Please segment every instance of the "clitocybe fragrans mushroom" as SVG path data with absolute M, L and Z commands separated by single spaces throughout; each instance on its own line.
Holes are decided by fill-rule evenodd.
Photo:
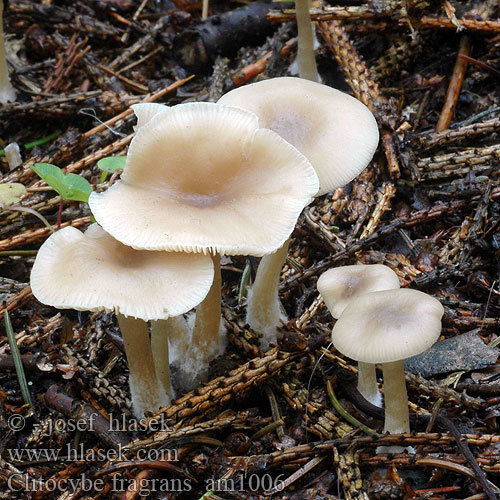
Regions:
M 139 126 L 130 146 L 121 180 L 103 193 L 91 193 L 89 201 L 92 212 L 104 229 L 121 242 L 134 248 L 218 254 L 262 256 L 279 248 L 290 234 L 303 207 L 312 200 L 319 186 L 315 171 L 304 156 L 273 131 L 259 127 L 257 116 L 245 110 L 211 103 L 191 103 L 178 105 L 152 115 L 146 123 Z M 190 349 L 196 352 L 194 369 L 200 369 L 209 356 L 206 350 L 197 349 L 199 342 L 209 346 L 220 345 L 220 283 L 216 269 L 214 285 L 208 296 L 217 299 L 204 301 L 205 311 L 200 313 L 204 325 L 195 327 Z M 134 108 L 138 115 L 143 112 L 138 108 Z
M 383 363 L 385 414 L 384 431 L 391 433 L 409 433 L 409 412 L 404 373 L 403 360 L 420 353 L 431 347 L 440 335 L 443 307 L 438 300 L 420 291 L 409 289 L 398 289 L 368 293 L 355 297 L 343 311 L 332 331 L 332 341 L 338 351 L 355 360 L 367 363 Z
M 317 281 L 317 287 L 327 307 L 334 318 L 338 319 L 349 303 L 356 297 L 362 294 L 379 291 L 398 289 L 400 285 L 398 275 L 388 267 L 380 264 L 368 265 L 357 265 L 343 266 L 330 269 L 322 274 Z M 358 361 L 358 390 L 366 399 L 377 406 L 382 407 L 382 398 L 377 385 L 375 364 Z
M 377 124 L 370 110 L 355 98 L 325 85 L 299 78 L 285 77 L 262 81 L 236 89 L 223 96 L 218 102 L 225 105 L 240 107 L 255 113 L 259 118 L 260 125 L 276 132 L 305 155 L 314 167 L 320 182 L 319 196 L 346 184 L 356 177 L 369 163 L 377 147 L 379 136 Z M 248 298 L 247 321 L 253 329 L 264 334 L 260 344 L 265 348 L 276 339 L 276 328 L 280 323 L 280 306 L 278 296 L 278 285 L 279 275 L 287 254 L 288 241 L 276 254 L 266 256 L 262 259 L 251 291 Z
M 149 336 L 147 321 L 162 319 L 182 314 L 202 301 L 210 288 L 213 277 L 213 265 L 209 256 L 175 253 L 138 251 L 119 243 L 101 229 L 98 225 L 94 223 L 84 234 L 72 227 L 66 227 L 53 234 L 40 248 L 31 273 L 31 286 L 34 296 L 41 302 L 61 309 L 68 308 L 96 311 L 103 310 L 116 312 L 123 339 L 130 370 L 130 389 L 135 416 L 142 417 L 146 411 L 152 411 L 169 403 L 172 393 L 168 373 L 158 374 L 155 370 Z
M 6 58 L 5 43 L 3 31 L 3 10 L 4 4 L 3 0 L 0 0 L 0 103 L 4 103 L 16 100 L 16 92 L 9 79 Z

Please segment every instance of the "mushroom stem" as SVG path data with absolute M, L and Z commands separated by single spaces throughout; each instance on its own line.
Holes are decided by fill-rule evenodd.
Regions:
M 208 16 L 209 4 L 209 0 L 203 0 L 202 7 L 202 14 L 201 18 L 202 20 L 206 20 Z
M 155 335 L 160 336 L 160 333 L 168 339 L 169 349 L 168 358 L 171 364 L 184 357 L 189 347 L 191 339 L 191 331 L 183 315 L 178 315 L 180 316 L 171 317 L 166 320 L 159 320 L 152 322 L 152 343 Z M 156 355 L 155 357 L 155 364 L 156 362 Z
M 270 344 L 276 342 L 277 338 L 277 329 L 280 325 L 280 318 L 282 317 L 278 289 L 280 273 L 287 256 L 290 238 L 276 252 L 263 256 L 259 264 L 253 286 L 249 290 L 247 304 L 247 315 L 246 320 L 253 330 L 262 333 L 263 337 L 259 340 L 263 350 L 267 350 Z
M 376 365 L 371 363 L 358 362 L 358 382 L 357 386 L 358 390 L 366 400 L 379 407 L 382 407 L 382 397 L 380 392 L 378 389 L 376 373 Z
M 166 393 L 171 400 L 174 396 L 174 392 L 171 383 L 169 353 L 170 331 L 170 326 L 171 324 L 175 325 L 174 318 L 170 318 L 163 320 L 153 321 L 151 325 L 151 347 L 154 363 L 155 371 L 160 382 L 161 382 Z
M 220 256 L 217 254 L 212 257 L 214 265 L 214 277 L 212 285 L 206 297 L 203 301 L 196 309 L 196 319 L 191 344 L 193 348 L 203 347 L 204 351 L 204 358 L 209 360 L 212 356 L 208 351 L 218 351 L 217 347 L 219 343 L 221 318 L 221 281 Z
M 199 385 L 206 377 L 210 360 L 221 354 L 226 346 L 225 330 L 221 324 L 221 286 L 220 255 L 212 256 L 214 267 L 214 277 L 211 288 L 203 301 L 196 309 L 196 319 L 190 344 L 184 356 L 176 358 L 176 383 L 183 391 L 187 391 Z
M 383 363 L 384 392 L 385 406 L 385 417 L 384 432 L 388 432 L 393 434 L 402 433 L 407 433 L 410 431 L 409 420 L 409 411 L 403 361 L 398 361 Z
M 14 88 L 10 82 L 8 74 L 8 70 L 6 61 L 6 57 L 5 44 L 3 32 L 3 0 L 0 0 L 0 103 L 4 103 L 16 100 L 16 93 Z
M 310 16 L 311 0 L 296 0 L 296 18 L 298 34 L 298 55 L 299 77 L 317 82 L 319 81 L 319 78 L 316 64 L 314 50 L 314 31 Z
M 154 411 L 161 407 L 168 405 L 170 401 L 162 385 L 159 381 L 155 370 L 154 361 L 149 336 L 147 322 L 139 319 L 116 314 L 124 343 L 125 351 L 129 368 L 129 383 L 134 414 L 140 419 L 149 411 Z

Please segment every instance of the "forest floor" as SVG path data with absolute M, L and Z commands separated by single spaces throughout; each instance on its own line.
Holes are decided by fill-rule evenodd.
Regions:
M 246 266 L 255 271 L 256 258 L 234 257 L 223 259 L 223 308 L 229 342 L 226 352 L 211 365 L 211 381 L 177 400 L 148 421 L 147 429 L 134 429 L 127 386 L 127 366 L 114 315 L 56 310 L 33 299 L 28 276 L 38 248 L 52 232 L 30 213 L 4 209 L 0 214 L 0 316 L 10 319 L 23 366 L 16 371 L 7 336 L 0 337 L 0 497 L 30 499 L 118 498 L 187 499 L 292 499 L 379 498 L 471 499 L 494 498 L 500 490 L 500 375 L 498 328 L 500 323 L 499 126 L 500 14 L 497 1 L 394 0 L 313 5 L 318 39 L 317 59 L 323 82 L 352 94 L 373 110 L 382 133 L 379 148 L 369 167 L 352 184 L 316 199 L 299 217 L 279 289 L 288 318 L 280 345 L 262 353 L 257 334 L 244 325 L 245 299 L 238 296 Z M 87 178 L 93 189 L 104 190 L 119 176 L 119 171 L 103 181 L 97 160 L 126 154 L 136 122 L 129 105 L 150 100 L 171 105 L 192 101 L 214 101 L 231 89 L 257 79 L 289 75 L 297 49 L 292 4 L 273 4 L 273 11 L 250 2 L 214 2 L 210 8 L 216 16 L 200 24 L 201 1 L 47 0 L 12 0 L 5 5 L 4 22 L 12 82 L 17 91 L 17 101 L 0 106 L 0 148 L 15 142 L 21 146 L 22 164 L 10 170 L 5 157 L 0 158 L 2 183 L 22 183 L 28 191 L 16 205 L 42 213 L 55 230 L 60 206 L 62 227 L 87 228 L 92 218 L 86 202 L 64 201 L 29 168 L 34 163 L 50 163 Z M 397 273 L 402 286 L 421 290 L 439 299 L 445 308 L 441 340 L 454 338 L 462 347 L 438 360 L 430 369 L 407 373 L 412 434 L 384 436 L 381 415 L 361 403 L 352 384 L 357 364 L 339 354 L 329 343 L 333 320 L 315 289 L 318 276 L 330 267 L 356 263 L 387 265 Z M 413 446 L 415 453 L 376 453 L 378 445 Z M 253 11 L 245 23 L 238 15 L 242 6 Z M 109 419 L 123 419 L 112 430 Z M 84 420 L 88 429 L 75 428 Z

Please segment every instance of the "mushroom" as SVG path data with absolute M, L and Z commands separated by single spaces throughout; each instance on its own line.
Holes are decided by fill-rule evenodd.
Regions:
M 11 101 L 15 101 L 16 97 L 16 93 L 14 88 L 10 82 L 9 78 L 6 58 L 5 43 L 3 31 L 3 0 L 0 0 L 0 103 L 5 103 Z
M 330 269 L 322 274 L 317 281 L 317 288 L 333 318 L 338 319 L 348 304 L 357 296 L 371 292 L 396 289 L 400 287 L 398 277 L 394 271 L 388 267 L 380 264 L 368 265 L 357 264 Z M 368 401 L 377 406 L 382 407 L 382 398 L 377 385 L 375 364 L 358 361 L 358 390 Z
M 222 104 L 246 109 L 258 115 L 260 125 L 276 132 L 305 155 L 314 167 L 320 182 L 320 188 L 317 196 L 325 194 L 350 182 L 367 166 L 377 147 L 379 136 L 377 124 L 370 110 L 355 98 L 325 85 L 299 78 L 284 77 L 266 80 L 236 89 L 224 95 L 218 102 Z M 287 254 L 288 240 L 282 249 L 274 255 L 265 256 L 260 263 L 254 283 L 247 302 L 247 321 L 253 329 L 263 334 L 261 344 L 264 349 L 276 340 L 276 327 L 280 325 L 280 306 L 278 292 L 279 275 Z
M 31 286 L 34 296 L 41 302 L 61 309 L 68 308 L 93 311 L 102 310 L 116 312 L 123 339 L 130 372 L 129 381 L 134 414 L 138 417 L 168 404 L 173 396 L 169 374 L 155 370 L 154 355 L 150 343 L 147 321 L 167 318 L 179 315 L 189 310 L 202 301 L 210 288 L 213 277 L 213 266 L 209 256 L 176 253 L 139 251 L 123 245 L 104 232 L 97 224 L 92 224 L 84 234 L 72 227 L 67 227 L 56 232 L 45 241 L 38 252 L 31 274 Z
M 124 244 L 141 249 L 209 253 L 213 255 L 248 255 L 261 256 L 276 250 L 288 238 L 303 207 L 312 200 L 319 187 L 315 171 L 304 156 L 273 131 L 258 127 L 258 117 L 246 110 L 209 103 L 190 103 L 167 108 L 168 112 L 158 112 L 138 128 L 130 146 L 121 180 L 102 193 L 91 193 L 89 202 L 93 215 L 105 230 Z M 211 357 L 220 350 L 225 341 L 220 334 L 220 272 L 217 264 L 213 286 L 197 313 L 198 320 L 194 330 L 189 355 L 194 370 L 188 374 L 194 378 L 197 371 L 205 370 Z
M 372 292 L 354 297 L 343 311 L 332 331 L 332 341 L 338 351 L 352 359 L 366 363 L 383 363 L 385 414 L 384 432 L 395 433 L 409 433 L 409 409 L 405 382 L 403 360 L 426 350 L 434 344 L 441 332 L 441 318 L 444 312 L 443 307 L 438 300 L 422 292 L 411 289 L 392 290 Z

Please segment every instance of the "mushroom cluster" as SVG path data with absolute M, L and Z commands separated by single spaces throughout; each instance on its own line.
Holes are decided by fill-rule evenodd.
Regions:
M 344 266 L 331 269 L 322 274 L 317 281 L 317 287 L 329 311 L 335 319 L 341 318 L 342 313 L 351 301 L 356 297 L 366 293 L 378 291 L 399 289 L 399 279 L 395 272 L 386 266 L 378 264 L 373 265 L 358 265 Z M 377 406 L 382 407 L 382 398 L 377 385 L 375 364 L 358 361 L 358 390 L 368 401 Z
M 326 272 L 319 278 L 317 286 L 332 316 L 338 319 L 332 330 L 332 343 L 338 351 L 354 360 L 358 361 L 358 389 L 367 400 L 381 407 L 375 374 L 375 364 L 382 363 L 383 369 L 385 420 L 384 431 L 391 433 L 409 433 L 409 413 L 403 363 L 404 359 L 418 354 L 426 350 L 434 344 L 441 332 L 441 318 L 445 309 L 438 300 L 420 291 L 409 289 L 400 289 L 397 276 L 390 268 L 380 265 L 365 266 L 357 265 L 335 268 Z
M 300 213 L 315 196 L 326 193 L 352 180 L 370 161 L 378 142 L 378 129 L 373 116 L 365 106 L 352 97 L 320 84 L 295 78 L 279 78 L 231 92 L 217 103 L 190 103 L 169 107 L 153 103 L 133 105 L 137 122 L 121 179 L 104 192 L 92 192 L 88 202 L 97 222 L 83 234 L 72 228 L 59 231 L 42 246 L 32 273 L 33 292 L 39 300 L 57 307 L 96 310 L 114 310 L 117 314 L 130 367 L 130 384 L 135 414 L 140 416 L 165 404 L 173 397 L 169 368 L 169 342 L 182 364 L 177 367 L 177 385 L 183 389 L 193 388 L 206 376 L 210 360 L 224 351 L 226 339 L 222 324 L 220 256 L 242 255 L 262 257 L 248 303 L 248 317 L 252 327 L 263 335 L 261 345 L 265 348 L 276 339 L 279 316 L 278 282 L 281 267 L 286 257 L 289 239 Z M 195 324 L 188 324 L 182 315 L 195 307 Z M 49 282 L 56 283 L 57 291 L 54 295 L 46 294 Z M 72 255 L 72 265 L 59 266 L 59 261 Z M 174 277 L 174 265 L 181 267 L 181 277 Z M 87 286 L 83 274 L 94 279 Z M 109 285 L 100 275 L 109 276 Z

